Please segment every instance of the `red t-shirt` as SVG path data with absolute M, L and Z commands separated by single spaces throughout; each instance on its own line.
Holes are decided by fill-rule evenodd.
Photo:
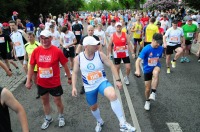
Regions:
M 31 56 L 30 63 L 32 65 L 38 64 L 37 65 L 37 72 L 38 70 L 37 79 L 37 84 L 45 88 L 54 88 L 61 85 L 60 74 L 59 62 L 63 65 L 65 65 L 68 61 L 68 60 L 64 55 L 60 49 L 52 45 L 50 48 L 46 49 L 45 49 L 41 46 L 37 47 L 33 52 Z
M 149 18 L 150 17 L 143 17 L 142 19 L 141 17 L 141 21 L 144 27 L 145 26 L 148 24 Z
M 106 23 L 106 16 L 102 16 L 101 19 L 102 19 L 102 23 Z
M 164 29 L 163 28 L 159 28 L 159 32 L 160 34 L 164 34 Z
M 115 16 L 114 19 L 116 22 L 120 22 L 120 18 Z

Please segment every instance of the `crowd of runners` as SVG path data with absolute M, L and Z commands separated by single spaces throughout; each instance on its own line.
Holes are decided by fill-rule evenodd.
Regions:
M 45 17 L 41 14 L 39 15 L 38 22 L 33 24 L 28 17 L 23 25 L 19 16 L 18 12 L 14 11 L 10 21 L 0 23 L 0 56 L 1 58 L 0 65 L 6 72 L 8 76 L 12 75 L 11 63 L 17 70 L 17 74 L 24 72 L 27 76 L 23 83 L 30 90 L 33 82 L 37 87 L 37 99 L 41 97 L 45 117 L 41 129 L 47 129 L 53 120 L 50 111 L 50 95 L 53 96 L 54 101 L 58 109 L 58 123 L 59 127 L 65 126 L 64 109 L 61 97 L 63 90 L 61 85 L 60 74 L 60 68 L 64 68 L 65 73 L 61 73 L 65 75 L 67 80 L 68 84 L 72 85 L 72 96 L 76 97 L 78 93 L 76 88 L 78 71 L 80 70 L 82 75 L 82 86 L 80 94 L 85 94 L 87 102 L 93 115 L 97 121 L 95 131 L 100 132 L 104 123 L 101 117 L 97 102 L 97 95 L 99 93 L 106 97 L 110 102 L 111 107 L 116 116 L 119 121 L 119 127 L 120 131 L 135 131 L 136 129 L 124 119 L 121 105 L 116 95 L 113 85 L 107 80 L 104 65 L 109 66 L 115 78 L 117 88 L 122 89 L 122 82 L 119 76 L 119 71 L 122 63 L 126 68 L 124 80 L 125 85 L 129 85 L 129 79 L 130 71 L 133 69 L 130 63 L 131 60 L 135 61 L 135 76 L 139 77 L 144 73 L 145 91 L 145 97 L 146 101 L 144 105 L 145 110 L 150 110 L 150 100 L 155 101 L 156 91 L 159 81 L 159 74 L 161 69 L 161 65 L 159 59 L 162 58 L 166 60 L 166 64 L 163 69 L 170 75 L 172 69 L 176 68 L 176 62 L 187 63 L 191 62 L 189 56 L 192 44 L 199 43 L 200 12 L 191 13 L 183 8 L 179 10 L 172 9 L 165 11 L 149 11 L 145 12 L 128 10 L 110 11 L 82 12 L 70 12 L 53 16 L 51 13 Z M 10 107 L 19 114 L 19 120 L 24 132 L 29 131 L 25 112 L 22 106 L 7 89 L 1 88 L 1 96 L 0 113 L 1 117 L 5 118 L 7 122 L 0 122 L 0 131 L 8 130 L 6 132 L 11 131 L 10 120 L 7 107 Z M 198 62 L 200 62 L 200 47 L 196 54 Z M 16 61 L 19 61 L 21 65 L 17 65 Z M 86 28 L 86 33 L 83 32 Z

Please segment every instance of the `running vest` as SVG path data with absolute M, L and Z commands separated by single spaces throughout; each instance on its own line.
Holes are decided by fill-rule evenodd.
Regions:
M 0 132 L 12 132 L 11 128 L 10 117 L 8 108 L 5 104 L 4 107 L 0 102 L 0 119 L 1 117 L 0 122 Z M 0 95 L 1 95 L 3 88 L 0 87 Z
M 135 23 L 134 29 L 138 30 L 136 31 L 134 31 L 133 36 L 133 38 L 140 39 L 141 39 L 142 35 L 142 31 L 141 33 L 142 29 L 142 24 L 140 23 L 139 25 L 136 21 L 136 25 Z
M 12 32 L 10 35 L 10 37 L 12 41 L 13 42 L 15 47 L 14 48 L 16 52 L 16 56 L 19 57 L 24 56 L 25 55 L 25 51 L 24 46 L 23 37 L 21 33 L 22 32 L 16 31 L 18 32 Z
M 118 37 L 115 32 L 113 35 L 113 39 L 114 49 L 113 47 L 114 51 L 113 53 L 114 57 L 115 58 L 124 58 L 129 56 L 128 51 L 127 45 L 126 44 L 127 42 L 126 37 L 126 33 L 122 32 L 121 37 Z
M 79 54 L 79 58 L 80 68 L 82 76 L 83 84 L 86 92 L 87 92 L 91 91 L 95 89 L 103 82 L 107 80 L 106 75 L 104 70 L 104 66 L 102 61 L 100 57 L 100 55 L 98 51 L 96 51 L 92 60 L 88 60 L 85 56 L 84 52 L 82 52 Z

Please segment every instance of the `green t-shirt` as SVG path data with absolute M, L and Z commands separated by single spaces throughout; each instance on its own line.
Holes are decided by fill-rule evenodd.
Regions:
M 195 24 L 191 24 L 191 25 L 186 24 L 182 27 L 184 34 L 185 40 L 192 40 L 194 37 L 194 33 L 197 32 L 197 26 Z

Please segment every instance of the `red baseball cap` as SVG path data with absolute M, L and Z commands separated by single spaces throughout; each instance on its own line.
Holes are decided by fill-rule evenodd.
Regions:
M 13 15 L 17 15 L 18 13 L 19 12 L 13 11 Z
M 4 27 L 8 27 L 10 25 L 6 22 L 5 22 L 2 24 Z

